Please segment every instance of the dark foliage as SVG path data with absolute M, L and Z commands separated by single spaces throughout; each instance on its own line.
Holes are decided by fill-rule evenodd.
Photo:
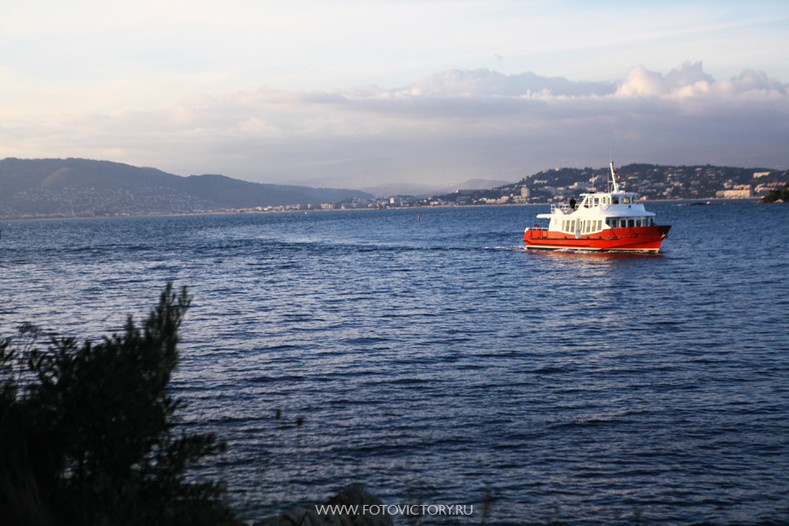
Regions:
M 778 201 L 789 202 L 789 184 L 785 184 L 782 190 L 772 190 L 765 196 L 759 201 L 765 203 L 770 203 Z
M 0 514 L 4 524 L 47 525 L 205 525 L 235 523 L 231 510 L 223 501 L 224 488 L 214 481 L 197 482 L 187 479 L 187 469 L 206 456 L 219 452 L 224 446 L 213 434 L 191 434 L 177 429 L 176 412 L 183 404 L 169 394 L 168 385 L 178 359 L 178 329 L 191 301 L 185 289 L 176 294 L 169 283 L 141 329 L 129 317 L 124 332 L 94 344 L 88 341 L 80 344 L 73 338 L 52 339 L 46 351 L 35 347 L 40 332 L 29 324 L 20 328 L 18 340 L 0 340 Z

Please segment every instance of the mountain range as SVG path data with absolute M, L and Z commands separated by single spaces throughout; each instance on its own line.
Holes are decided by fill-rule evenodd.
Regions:
M 321 207 L 326 204 L 347 208 L 365 208 L 383 206 L 427 206 L 433 202 L 441 204 L 484 204 L 514 202 L 530 203 L 543 202 L 589 190 L 608 181 L 608 168 L 559 168 L 536 173 L 516 183 L 478 179 L 446 187 L 414 186 L 407 197 L 401 185 L 381 186 L 372 193 L 358 190 L 255 183 L 212 174 L 182 177 L 151 168 L 141 168 L 115 162 L 80 159 L 44 159 L 28 160 L 9 158 L 0 161 L 0 217 L 75 217 L 213 212 L 246 209 Z M 617 169 L 627 189 L 636 191 L 648 199 L 696 199 L 732 195 L 743 197 L 761 196 L 773 189 L 781 189 L 789 180 L 789 170 L 709 166 L 668 166 L 632 164 Z
M 254 183 L 212 174 L 183 177 L 152 168 L 142 168 L 120 163 L 82 159 L 39 159 L 29 160 L 9 158 L 0 161 L 0 217 L 123 215 L 167 213 L 181 213 L 303 204 L 315 206 L 349 199 L 373 197 L 368 193 L 356 190 Z

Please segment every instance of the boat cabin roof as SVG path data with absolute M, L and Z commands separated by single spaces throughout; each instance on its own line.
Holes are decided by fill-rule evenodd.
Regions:
M 551 205 L 551 214 L 539 214 L 537 218 L 551 218 L 556 212 L 565 215 L 578 214 L 584 217 L 598 216 L 607 217 L 651 217 L 656 215 L 644 209 L 643 204 L 637 201 L 638 193 L 634 192 L 597 192 L 579 194 L 582 198 L 581 202 L 577 204 L 573 202 L 555 204 Z
M 638 194 L 634 192 L 601 192 L 599 193 L 583 193 L 579 195 L 582 199 L 579 207 L 588 208 L 604 204 L 608 205 L 631 204 L 637 202 Z
M 591 192 L 589 193 L 583 193 L 579 194 L 582 198 L 586 198 L 588 196 L 596 197 L 605 196 L 629 196 L 634 198 L 638 196 L 638 193 L 634 192 Z

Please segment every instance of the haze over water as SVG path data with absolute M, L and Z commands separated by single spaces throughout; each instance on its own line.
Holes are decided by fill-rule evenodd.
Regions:
M 228 441 L 228 451 L 201 472 L 224 477 L 246 518 L 259 519 L 287 502 L 319 502 L 351 482 L 363 482 L 387 504 L 475 504 L 474 524 L 482 522 L 483 499 L 491 506 L 486 524 L 559 521 L 570 524 L 692 523 L 735 524 L 789 521 L 789 354 L 786 342 L 789 314 L 789 238 L 784 234 L 789 215 L 787 206 L 734 203 L 699 206 L 655 202 L 646 207 L 673 228 L 659 256 L 604 255 L 523 251 L 521 234 L 547 206 L 435 209 L 413 210 L 2 222 L 0 248 L 0 331 L 7 335 L 25 320 L 62 335 L 94 337 L 121 330 L 127 314 L 145 317 L 167 280 L 188 287 L 195 300 L 182 329 L 182 362 L 173 388 L 189 403 L 182 416 L 186 425 L 217 432 Z

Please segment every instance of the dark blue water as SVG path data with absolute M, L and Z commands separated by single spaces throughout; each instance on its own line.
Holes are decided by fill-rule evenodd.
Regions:
M 789 206 L 742 203 L 701 206 L 655 203 L 647 207 L 673 228 L 659 256 L 603 255 L 523 251 L 522 231 L 545 206 L 438 209 L 416 210 L 0 222 L 0 331 L 9 334 L 23 320 L 60 334 L 97 337 L 121 329 L 128 312 L 143 318 L 168 280 L 188 287 L 195 300 L 183 328 L 182 362 L 174 387 L 188 403 L 183 422 L 196 429 L 216 431 L 228 441 L 228 451 L 202 471 L 223 477 L 247 519 L 259 518 L 287 502 L 320 501 L 350 482 L 362 481 L 388 504 L 475 504 L 475 516 L 455 523 L 678 524 L 742 524 L 789 521 Z

